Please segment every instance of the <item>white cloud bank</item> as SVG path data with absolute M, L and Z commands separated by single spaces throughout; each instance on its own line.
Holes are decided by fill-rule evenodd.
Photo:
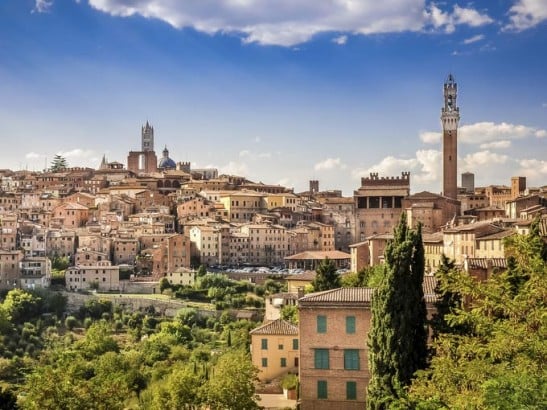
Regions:
M 500 123 L 488 122 L 479 122 L 472 124 L 464 125 L 458 128 L 458 142 L 469 144 L 483 144 L 503 140 L 505 141 L 517 139 L 522 139 L 531 137 L 542 138 L 547 137 L 547 130 L 528 126 L 508 123 L 504 122 Z M 427 131 L 420 133 L 420 140 L 425 143 L 432 144 L 441 142 L 442 133 Z
M 392 176 L 399 176 L 404 171 L 409 171 L 411 174 L 411 185 L 415 183 L 421 185 L 428 185 L 433 182 L 439 181 L 442 174 L 441 166 L 442 158 L 441 152 L 436 150 L 418 150 L 416 154 L 415 158 L 398 158 L 391 156 L 386 157 L 376 164 L 366 169 L 360 168 L 354 169 L 352 172 L 353 179 L 357 179 L 368 176 L 372 172 L 377 172 L 381 176 L 391 177 Z
M 315 34 L 327 32 L 343 32 L 366 35 L 380 33 L 435 31 L 453 32 L 458 24 L 476 27 L 494 22 L 487 14 L 469 7 L 454 6 L 451 10 L 443 10 L 434 3 L 426 4 L 426 0 L 276 0 L 211 0 L 193 1 L 171 0 L 89 0 L 89 4 L 96 9 L 112 15 L 126 17 L 135 15 L 162 20 L 176 28 L 190 27 L 209 34 L 226 33 L 240 35 L 244 43 L 257 43 L 265 45 L 293 46 L 310 40 Z
M 509 17 L 510 23 L 504 27 L 505 30 L 516 31 L 522 31 L 534 27 L 547 20 L 547 0 L 519 0 L 509 9 Z
M 345 169 L 346 167 L 339 158 L 328 158 L 314 165 L 314 170 L 318 171 L 323 170 L 341 169 Z

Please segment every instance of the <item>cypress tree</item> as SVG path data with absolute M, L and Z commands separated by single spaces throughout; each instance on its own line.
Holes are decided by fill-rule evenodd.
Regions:
M 387 409 L 391 403 L 402 396 L 404 387 L 409 385 L 416 370 L 425 368 L 427 354 L 427 342 L 426 311 L 422 285 L 424 270 L 424 251 L 420 226 L 415 230 L 409 229 L 406 222 L 406 216 L 404 212 L 394 232 L 394 239 L 386 246 L 385 256 L 384 277 L 373 297 L 371 328 L 369 334 L 369 358 L 371 379 L 368 390 L 367 405 L 368 409 Z

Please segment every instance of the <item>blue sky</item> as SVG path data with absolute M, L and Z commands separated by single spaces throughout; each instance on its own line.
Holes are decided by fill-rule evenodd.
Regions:
M 440 120 L 443 82 L 450 71 L 458 81 L 460 114 L 459 172 L 474 171 L 476 185 L 509 184 L 510 176 L 527 175 L 529 186 L 547 185 L 547 0 L 501 0 L 468 2 L 407 0 L 214 0 L 3 0 L 0 4 L 0 111 L 3 148 L 0 152 L 0 168 L 40 170 L 58 153 L 64 155 L 71 166 L 97 167 L 104 153 L 110 161 L 126 162 L 128 151 L 140 149 L 140 127 L 148 120 L 154 127 L 157 156 L 166 145 L 174 161 L 191 161 L 194 167 L 216 166 L 222 172 L 246 176 L 251 180 L 294 187 L 296 191 L 306 190 L 309 179 L 319 179 L 321 189 L 342 189 L 347 196 L 360 186 L 360 177 L 376 171 L 385 176 L 397 176 L 403 171 L 411 171 L 411 191 L 441 191 Z

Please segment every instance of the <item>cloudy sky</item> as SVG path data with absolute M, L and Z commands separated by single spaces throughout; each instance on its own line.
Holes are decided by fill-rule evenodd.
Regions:
M 342 189 L 347 196 L 360 186 L 360 178 L 374 171 L 385 177 L 411 171 L 411 191 L 441 191 L 440 116 L 443 83 L 450 72 L 456 77 L 461 118 L 458 144 L 459 172 L 474 171 L 476 185 L 509 184 L 510 176 L 528 176 L 528 186 L 547 185 L 547 0 L 498 0 L 466 2 L 411 0 L 4 0 L 0 2 L 0 111 L 1 133 L 0 168 L 40 170 L 57 154 L 65 155 L 70 165 L 97 167 L 104 154 L 108 160 L 126 163 L 128 151 L 140 149 L 140 127 L 148 120 L 154 127 L 157 156 L 166 145 L 174 161 L 190 161 L 194 167 L 217 167 L 222 172 L 246 176 L 251 180 L 294 187 L 296 191 L 306 190 L 310 179 L 319 179 L 321 189 Z

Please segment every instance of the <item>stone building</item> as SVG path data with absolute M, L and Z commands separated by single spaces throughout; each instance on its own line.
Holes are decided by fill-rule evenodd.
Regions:
M 401 177 L 379 177 L 377 173 L 371 173 L 369 177 L 361 178 L 361 186 L 358 190 L 354 191 L 355 215 L 355 241 L 362 241 L 373 235 L 387 233 L 392 233 L 393 229 L 397 224 L 403 211 L 403 199 L 409 196 L 410 188 L 410 172 L 402 172 Z
M 141 151 L 130 151 L 128 155 L 127 164 L 127 169 L 136 174 L 141 174 L 143 173 L 148 174 L 156 172 L 158 162 L 156 154 L 154 150 L 154 129 L 147 121 L 141 130 Z

